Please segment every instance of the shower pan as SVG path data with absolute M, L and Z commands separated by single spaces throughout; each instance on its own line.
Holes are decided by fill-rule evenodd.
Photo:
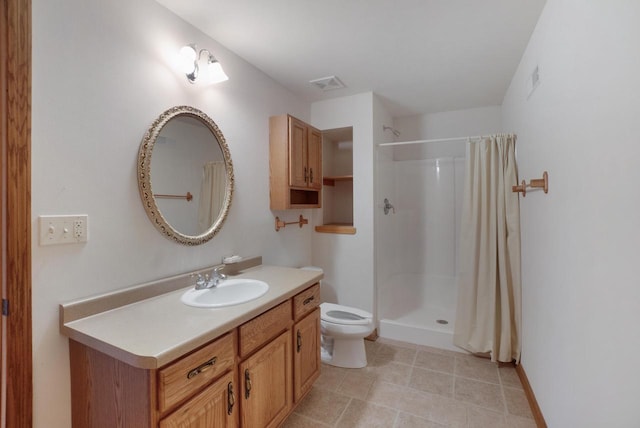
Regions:
M 377 147 L 376 190 L 377 205 L 375 233 L 377 313 L 380 336 L 439 348 L 461 350 L 453 345 L 453 331 L 457 298 L 457 250 L 464 175 L 466 146 L 464 141 L 448 142 L 423 142 L 383 144 Z

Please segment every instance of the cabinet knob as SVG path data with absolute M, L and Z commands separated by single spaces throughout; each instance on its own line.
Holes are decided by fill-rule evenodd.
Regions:
M 302 338 L 300 330 L 298 330 L 297 333 L 297 352 L 299 353 L 301 349 L 302 345 Z

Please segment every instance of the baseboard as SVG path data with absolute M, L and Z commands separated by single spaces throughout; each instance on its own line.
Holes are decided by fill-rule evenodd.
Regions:
M 538 404 L 524 369 L 521 364 L 514 366 L 519 377 L 532 412 L 535 421 L 538 428 L 548 428 L 540 408 Z

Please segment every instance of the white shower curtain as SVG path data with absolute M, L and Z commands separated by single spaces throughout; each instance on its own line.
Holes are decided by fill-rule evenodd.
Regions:
M 198 211 L 198 221 L 200 232 L 203 233 L 210 229 L 216 220 L 223 205 L 225 195 L 226 173 L 224 162 L 220 161 L 206 163 L 203 168 L 203 177 L 201 185 L 199 210 Z
M 512 192 L 512 186 L 518 182 L 515 158 L 516 135 L 497 135 L 468 142 L 467 169 L 463 198 L 459 260 L 460 266 L 458 280 L 458 302 L 454 335 L 454 344 L 473 353 L 490 355 L 492 361 L 508 362 L 520 360 L 521 282 L 520 259 L 520 222 L 518 193 Z

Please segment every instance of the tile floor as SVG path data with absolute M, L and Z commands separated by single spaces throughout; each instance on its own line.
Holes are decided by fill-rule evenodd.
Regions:
M 487 360 L 459 353 L 400 342 L 380 339 L 376 342 L 365 341 L 367 346 L 368 366 L 362 369 L 345 369 L 323 365 L 321 375 L 310 392 L 282 426 L 282 428 L 359 427 L 373 428 L 416 427 L 426 428 L 447 427 L 474 428 L 535 428 L 536 426 L 521 384 L 514 368 L 510 366 L 499 367 Z

